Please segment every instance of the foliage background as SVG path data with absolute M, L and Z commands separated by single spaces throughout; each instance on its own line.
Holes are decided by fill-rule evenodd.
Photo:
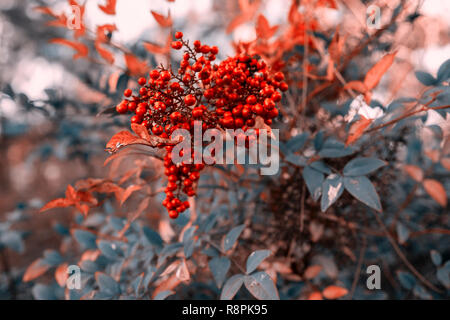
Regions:
M 73 50 L 48 43 L 53 38 L 73 39 L 73 31 L 47 26 L 49 17 L 33 9 L 39 6 L 49 7 L 58 12 L 70 12 L 67 1 L 23 1 L 3 0 L 0 5 L 0 144 L 0 254 L 0 297 L 4 299 L 125 298 L 213 299 L 231 297 L 235 292 L 226 285 L 245 283 L 235 298 L 264 298 L 445 299 L 449 297 L 449 221 L 447 201 L 450 187 L 448 158 L 450 150 L 448 113 L 445 109 L 419 113 L 364 136 L 347 150 L 343 147 L 350 125 L 344 118 L 357 91 L 342 89 L 347 82 L 363 79 L 369 69 L 388 52 L 397 52 L 393 64 L 372 91 L 371 106 L 382 108 L 386 116 L 373 123 L 374 127 L 402 115 L 418 100 L 422 104 L 431 100 L 436 89 L 440 92 L 431 107 L 445 106 L 450 102 L 448 89 L 450 46 L 448 1 L 299 1 L 299 12 L 306 12 L 316 20 L 318 27 L 311 27 L 305 19 L 295 24 L 287 19 L 292 1 L 254 1 L 249 3 L 245 1 L 117 1 L 115 16 L 105 14 L 97 7 L 102 1 L 87 1 L 84 23 L 91 30 L 108 22 L 118 26 L 111 39 L 120 48 L 108 47 L 114 54 L 115 64 L 110 65 L 97 54 L 91 40 L 89 58 L 72 60 Z M 273 177 L 259 177 L 248 167 L 228 167 L 209 169 L 202 179 L 203 184 L 194 209 L 175 222 L 169 221 L 160 204 L 160 166 L 149 157 L 128 157 L 112 172 L 103 166 L 105 144 L 114 133 L 128 126 L 125 117 L 96 116 L 99 112 L 117 103 L 125 86 L 133 81 L 132 66 L 124 60 L 124 52 L 129 52 L 153 67 L 168 60 L 168 56 L 146 51 L 144 41 L 165 44 L 169 30 L 156 23 L 150 9 L 165 15 L 170 8 L 174 30 L 182 30 L 187 38 L 220 46 L 220 59 L 234 54 L 237 41 L 253 41 L 258 33 L 259 54 L 280 54 L 291 83 L 290 90 L 282 102 L 283 114 L 273 127 L 281 129 L 283 162 L 280 174 Z M 383 213 L 377 214 L 345 191 L 334 204 L 322 212 L 324 204 L 308 190 L 329 188 L 321 183 L 332 170 L 340 174 L 347 163 L 356 157 L 372 157 L 386 161 L 387 165 L 367 175 L 380 197 Z M 99 201 L 86 218 L 76 210 L 61 209 L 39 214 L 39 209 L 50 200 L 64 196 L 64 187 L 81 179 L 92 178 L 117 180 L 132 168 L 141 168 L 143 172 L 123 185 L 124 190 L 132 184 L 143 186 L 121 205 L 107 193 L 95 191 Z M 66 264 L 79 264 L 83 272 L 83 290 L 64 290 Z M 370 3 L 382 6 L 382 32 L 365 28 L 365 10 Z M 337 29 L 343 41 L 335 66 L 345 83 L 328 73 L 330 46 Z M 365 288 L 366 266 L 378 264 L 382 270 L 382 290 L 370 291 Z M 305 28 L 316 43 L 306 45 L 300 36 L 291 47 L 283 47 L 290 38 L 282 36 Z M 279 29 L 266 41 L 262 36 L 260 14 Z M 434 186 L 426 190 L 421 173 L 444 188 L 443 196 Z M 318 170 L 308 165 L 318 154 L 328 166 Z M 122 225 L 138 216 L 125 232 Z

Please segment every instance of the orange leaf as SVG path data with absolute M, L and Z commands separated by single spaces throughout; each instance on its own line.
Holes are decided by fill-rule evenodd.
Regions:
M 322 294 L 318 291 L 310 293 L 309 297 L 308 295 L 308 300 L 323 300 Z
M 39 212 L 41 213 L 48 210 L 58 207 L 67 207 L 73 205 L 73 201 L 65 199 L 66 198 L 58 198 L 47 203 L 46 205 L 41 208 Z
M 173 23 L 170 14 L 170 10 L 167 17 L 165 17 L 162 15 L 152 10 L 151 12 L 153 16 L 157 22 L 161 27 L 171 27 Z
M 403 168 L 409 176 L 418 182 L 422 181 L 424 176 L 423 170 L 419 167 L 414 165 L 404 165 Z
M 321 271 L 322 270 L 322 266 L 320 265 L 311 265 L 313 266 L 309 266 L 304 272 L 304 277 L 307 279 L 312 279 L 316 277 Z
M 166 54 L 166 53 L 170 52 L 170 48 L 166 47 L 162 47 L 153 43 L 145 41 L 143 44 L 144 48 L 151 53 L 156 54 Z
M 272 37 L 274 35 L 278 28 L 278 26 L 274 26 L 272 27 L 270 26 L 268 21 L 264 15 L 260 14 L 257 19 L 255 30 L 256 30 L 256 33 L 259 38 L 268 39 Z
M 351 81 L 346 84 L 345 85 L 343 89 L 346 90 L 348 89 L 355 90 L 361 93 L 365 93 L 369 90 L 368 89 L 364 83 L 360 81 Z
M 142 187 L 138 185 L 132 185 L 128 187 L 127 187 L 122 196 L 120 202 L 121 205 L 130 197 L 132 193 L 141 189 Z
M 113 136 L 108 143 L 107 142 L 106 149 L 111 153 L 113 153 L 125 146 L 131 145 L 135 144 L 150 145 L 147 141 L 141 138 L 137 137 L 128 131 L 121 131 Z
M 169 278 L 161 282 L 155 289 L 152 294 L 152 298 L 155 298 L 160 292 L 167 291 L 171 291 L 181 283 L 180 279 L 175 275 L 177 274 L 172 274 Z
M 442 166 L 448 170 L 450 170 L 450 158 L 444 158 L 440 160 L 442 161 L 441 162 Z
M 440 153 L 439 150 L 426 150 L 424 153 L 435 163 L 437 163 L 439 160 Z
M 127 53 L 124 55 L 126 64 L 130 74 L 134 76 L 135 75 L 142 75 L 148 71 L 148 67 L 145 61 L 142 61 L 132 54 Z
M 113 31 L 117 31 L 117 28 L 115 24 L 107 24 L 103 25 L 97 26 L 97 29 L 96 34 L 97 38 L 96 40 L 103 43 L 109 42 L 109 38 L 107 35 L 112 33 Z
M 389 54 L 387 54 L 370 69 L 367 73 L 364 80 L 364 83 L 369 90 L 375 88 L 384 74 L 389 68 L 392 64 L 395 58 L 397 51 L 394 52 Z
M 88 54 L 88 47 L 84 44 L 80 42 L 72 41 L 62 38 L 55 38 L 48 41 L 52 43 L 63 45 L 70 47 L 76 51 L 76 52 L 73 57 L 73 59 L 76 59 L 86 57 Z
M 327 299 L 337 299 L 347 295 L 348 291 L 347 289 L 337 286 L 332 285 L 327 287 L 323 290 L 323 296 Z
M 23 281 L 26 282 L 31 281 L 37 278 L 42 275 L 48 270 L 50 266 L 44 262 L 40 257 L 39 259 L 35 260 L 26 270 L 23 276 Z
M 234 18 L 229 24 L 226 29 L 226 33 L 231 33 L 235 28 L 244 23 L 252 19 L 256 13 L 257 10 L 260 4 L 260 0 L 256 0 L 250 3 L 250 1 L 248 0 L 239 0 L 239 5 L 241 12 L 241 13 Z
M 372 119 L 368 119 L 362 116 L 361 115 L 361 119 L 352 124 L 352 126 L 350 127 L 348 136 L 346 142 L 346 146 L 352 144 L 360 138 L 364 132 L 365 129 L 371 124 L 373 120 Z
M 58 284 L 62 287 L 64 287 L 68 278 L 68 272 L 67 267 L 68 269 L 68 263 L 64 263 L 60 265 L 59 265 L 55 271 L 55 278 Z
M 431 197 L 443 207 L 447 207 L 447 197 L 445 189 L 442 184 L 438 181 L 433 179 L 424 179 L 423 184 L 424 188 Z
M 98 5 L 99 8 L 106 14 L 111 15 L 115 15 L 116 13 L 115 6 L 116 8 L 116 0 L 106 0 L 106 4 L 104 5 Z
M 146 126 L 138 124 L 131 124 L 131 127 L 134 133 L 136 133 L 139 137 L 148 141 L 150 141 L 151 137 L 151 136 Z
M 106 61 L 110 64 L 113 64 L 115 59 L 114 58 L 113 54 L 109 51 L 101 47 L 100 42 L 96 41 L 95 43 L 95 47 L 100 56 Z

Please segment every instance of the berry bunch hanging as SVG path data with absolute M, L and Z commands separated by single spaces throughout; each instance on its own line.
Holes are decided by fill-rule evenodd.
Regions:
M 130 88 L 124 91 L 125 99 L 115 108 L 119 114 L 132 113 L 131 123 L 144 125 L 152 134 L 167 139 L 175 129 L 185 129 L 193 133 L 194 121 L 202 121 L 202 131 L 212 128 L 247 130 L 255 126 L 255 117 L 261 117 L 267 125 L 271 125 L 273 119 L 279 115 L 275 104 L 282 99 L 280 91 L 286 91 L 288 87 L 281 72 L 273 73 L 263 60 L 243 54 L 228 58 L 217 65 L 213 63 L 219 51 L 217 47 L 205 45 L 198 40 L 194 41 L 192 48 L 183 38 L 182 32 L 175 32 L 175 39 L 171 45 L 174 50 L 185 48 L 182 60 L 177 73 L 163 67 L 150 71 L 148 80 L 143 77 L 137 79 L 140 87 L 136 94 Z M 172 161 L 172 146 L 161 144 L 157 146 L 167 151 L 164 161 L 165 171 L 168 181 L 165 191 L 166 197 L 162 204 L 168 209 L 170 218 L 175 218 L 189 207 L 189 202 L 180 200 L 182 193 L 190 197 L 196 194 L 195 188 L 200 177 L 200 171 L 204 169 L 205 164 L 177 164 Z

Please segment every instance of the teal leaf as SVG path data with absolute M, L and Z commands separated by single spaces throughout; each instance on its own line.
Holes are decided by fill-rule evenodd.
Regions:
M 324 163 L 325 162 L 318 160 L 320 161 L 315 161 L 309 164 L 310 167 L 325 174 L 331 174 L 332 172 L 328 165 Z
M 118 283 L 110 276 L 106 274 L 101 272 L 97 272 L 95 275 L 96 280 L 99 286 L 100 292 L 108 296 L 113 297 L 119 294 L 120 294 L 120 287 Z
M 409 231 L 402 223 L 398 222 L 396 226 L 396 229 L 398 237 L 400 244 L 403 244 L 408 240 L 410 232 Z
M 247 289 L 256 299 L 261 300 L 280 300 L 279 296 L 278 291 L 273 281 L 269 275 L 265 272 L 258 272 L 251 275 L 245 276 L 244 283 Z
M 358 177 L 345 177 L 343 178 L 345 188 L 350 194 L 363 203 L 379 212 L 383 211 L 382 210 L 380 200 L 376 191 L 373 185 L 368 178 L 364 176 Z
M 386 165 L 386 162 L 376 158 L 359 157 L 352 160 L 346 164 L 343 170 L 343 175 L 348 177 L 365 175 L 374 171 Z
M 410 290 L 416 285 L 416 280 L 413 275 L 408 272 L 399 271 L 398 273 L 397 271 L 397 276 L 401 285 L 405 288 L 405 289 Z
M 342 177 L 336 174 L 332 174 L 327 177 L 327 179 L 323 182 L 322 187 L 321 209 L 323 213 L 334 203 L 335 203 L 342 194 L 344 189 L 342 181 Z
M 259 250 L 252 252 L 249 256 L 246 263 L 246 272 L 249 274 L 255 270 L 259 265 L 262 261 L 271 255 L 271 251 L 269 250 Z
M 226 281 L 224 285 L 221 293 L 220 300 L 230 300 L 234 297 L 241 287 L 244 281 L 244 275 L 240 274 L 238 274 L 231 277 Z
M 215 281 L 219 289 L 222 285 L 225 279 L 231 264 L 229 259 L 226 257 L 215 257 L 209 261 L 209 266 L 212 273 Z
M 223 243 L 223 250 L 226 251 L 230 250 L 234 245 L 242 232 L 246 226 L 243 224 L 236 227 L 229 231 L 225 237 Z
M 434 265 L 436 266 L 440 266 L 442 263 L 442 257 L 440 253 L 439 252 L 435 250 L 431 250 L 430 253 L 431 259 Z
M 122 253 L 120 249 L 118 248 L 116 244 L 108 241 L 100 240 L 97 244 L 99 249 L 106 258 L 114 260 L 119 258 Z
M 291 152 L 296 152 L 302 149 L 306 142 L 309 136 L 309 134 L 308 132 L 304 132 L 291 138 L 286 144 L 286 148 Z
M 157 294 L 153 300 L 164 300 L 171 295 L 172 295 L 176 292 L 170 290 L 166 290 L 164 291 L 163 291 Z
M 447 59 L 439 68 L 437 74 L 437 82 L 440 83 L 450 78 L 450 59 Z
M 338 158 L 342 157 L 347 156 L 353 153 L 355 151 L 350 147 L 346 147 L 344 143 L 336 140 L 332 138 L 326 140 L 323 145 L 319 153 L 317 154 L 323 158 Z
M 420 71 L 416 71 L 415 74 L 416 78 L 423 84 L 426 86 L 431 86 L 436 84 L 437 82 L 437 80 L 430 74 L 426 72 Z
M 303 170 L 302 174 L 309 192 L 310 192 L 311 195 L 313 200 L 316 201 L 320 198 L 322 190 L 322 184 L 324 180 L 324 174 L 316 170 L 311 168 L 311 166 L 306 166 Z
M 96 235 L 88 231 L 80 229 L 76 229 L 73 234 L 76 240 L 80 245 L 86 249 L 95 249 L 97 248 L 96 241 Z

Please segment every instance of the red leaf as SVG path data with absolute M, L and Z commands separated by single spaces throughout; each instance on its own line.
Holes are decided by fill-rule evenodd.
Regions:
M 361 115 L 361 119 L 352 124 L 350 128 L 348 136 L 346 142 L 346 146 L 352 144 L 360 138 L 364 132 L 367 127 L 371 124 L 373 120 L 371 119 L 367 119 Z
M 397 51 L 394 52 L 389 54 L 387 54 L 370 69 L 367 73 L 364 80 L 364 83 L 368 89 L 369 90 L 375 88 L 384 74 L 389 68 L 392 64 L 395 58 Z
M 438 181 L 433 179 L 424 179 L 423 184 L 424 188 L 431 197 L 443 207 L 447 207 L 447 197 L 445 189 L 442 184 Z
M 113 64 L 115 59 L 114 58 L 113 54 L 109 51 L 108 50 L 101 47 L 100 42 L 96 41 L 95 43 L 95 47 L 100 56 L 106 61 L 110 64 Z
M 169 12 L 168 16 L 166 17 L 152 10 L 151 13 L 157 22 L 161 27 L 171 27 L 173 22 Z
M 98 5 L 99 8 L 106 14 L 111 15 L 115 15 L 116 13 L 116 9 L 115 11 L 116 5 L 116 0 L 106 0 L 106 4 L 104 5 Z
M 323 300 L 322 294 L 318 291 L 314 291 L 316 292 L 312 292 L 308 297 L 308 300 Z
M 145 61 L 142 61 L 132 54 L 127 53 L 124 55 L 126 64 L 130 74 L 134 76 L 137 76 L 145 74 L 148 70 L 149 69 Z
M 37 278 L 42 275 L 48 270 L 50 266 L 44 262 L 40 257 L 39 259 L 35 260 L 26 270 L 23 276 L 23 282 L 26 282 L 31 281 Z
M 347 295 L 348 291 L 347 289 L 337 286 L 332 285 L 327 287 L 323 290 L 323 296 L 327 299 L 337 299 Z
M 450 170 L 450 158 L 442 158 L 441 161 L 442 166 L 448 170 Z
M 256 28 L 256 33 L 259 38 L 268 39 L 272 37 L 274 35 L 278 28 L 278 26 L 276 26 L 270 27 L 268 20 L 266 19 L 264 15 L 260 14 L 257 19 L 256 25 L 255 30 Z
M 84 44 L 80 42 L 72 41 L 62 38 L 55 38 L 48 41 L 52 43 L 63 45 L 70 47 L 76 51 L 76 52 L 73 57 L 73 59 L 76 59 L 86 57 L 88 54 L 88 47 Z

